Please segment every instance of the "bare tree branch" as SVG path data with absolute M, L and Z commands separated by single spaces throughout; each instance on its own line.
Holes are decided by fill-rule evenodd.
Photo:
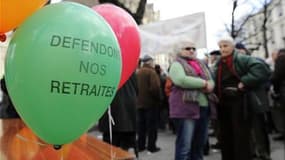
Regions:
M 234 0 L 233 3 L 232 16 L 231 31 L 231 35 L 233 39 L 235 39 L 237 35 L 236 36 L 235 29 L 235 22 L 234 24 L 235 20 L 235 13 L 234 15 L 237 5 L 237 0 Z
M 144 15 L 145 9 L 145 8 L 147 1 L 145 0 L 140 0 L 139 4 L 137 8 L 136 13 L 131 13 L 133 12 L 122 3 L 118 0 L 99 0 L 99 3 L 111 3 L 115 5 L 120 7 L 125 10 L 134 18 L 137 23 L 137 24 L 141 24 L 142 23 L 142 19 Z
M 224 24 L 226 31 L 230 34 L 231 34 L 231 30 L 229 26 L 226 24 Z
M 258 34 L 258 32 L 253 33 L 255 34 L 251 34 L 246 37 L 245 36 L 240 38 L 242 42 L 245 42 L 247 40 L 257 36 Z
M 122 3 L 117 0 L 99 0 L 99 3 L 111 3 L 115 5 L 120 7 L 125 10 L 130 14 L 133 16 L 133 13 L 130 11 L 132 10 L 130 10 Z
M 142 23 L 143 15 L 144 17 L 145 8 L 147 1 L 148 0 L 140 0 L 137 10 L 135 16 L 135 18 L 138 24 L 141 24 Z
M 246 17 L 242 22 L 236 31 L 236 35 L 238 36 L 242 30 L 244 25 L 245 25 L 252 16 L 253 15 L 250 15 Z
M 274 6 L 269 6 L 272 5 L 272 0 L 262 0 L 254 1 L 246 0 L 242 2 L 239 0 L 239 3 L 235 3 L 238 1 L 234 0 L 233 3 L 232 17 L 232 21 L 230 31 L 231 35 L 234 39 L 237 37 L 245 42 L 249 42 L 247 40 L 253 37 L 257 36 L 262 35 L 262 40 L 258 41 L 257 43 L 259 48 L 262 45 L 264 49 L 265 53 L 265 57 L 267 58 L 269 54 L 268 47 L 268 41 L 271 37 L 268 37 L 267 24 L 272 11 L 274 8 L 280 5 L 282 0 L 277 0 L 279 1 L 275 2 Z M 255 26 L 253 27 L 260 28 L 260 31 L 254 31 L 256 32 L 252 35 L 245 37 L 245 35 L 241 35 L 244 29 L 244 27 L 252 17 L 256 17 L 254 16 L 262 17 L 262 20 L 257 23 L 260 26 Z M 235 20 L 235 16 L 236 8 L 240 6 L 241 4 L 245 4 L 245 2 L 249 3 L 252 5 L 252 9 L 251 13 L 247 14 L 244 18 L 238 21 Z M 229 30 L 225 24 L 226 29 L 227 33 Z M 258 8 L 256 7 L 259 6 Z

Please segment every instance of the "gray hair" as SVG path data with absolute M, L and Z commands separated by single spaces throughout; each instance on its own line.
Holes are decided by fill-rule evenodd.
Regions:
M 183 49 L 190 46 L 191 45 L 195 46 L 195 45 L 192 41 L 188 39 L 189 40 L 183 40 L 179 42 L 174 46 L 174 50 L 173 50 L 175 54 L 179 54 Z
M 219 44 L 222 42 L 227 42 L 233 45 L 234 47 L 235 44 L 234 39 L 232 37 L 228 36 L 223 36 L 225 37 L 220 37 L 218 41 L 218 45 Z

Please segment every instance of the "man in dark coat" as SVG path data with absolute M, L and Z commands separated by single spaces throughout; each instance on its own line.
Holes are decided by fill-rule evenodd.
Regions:
M 272 81 L 274 89 L 274 91 L 278 96 L 276 100 L 277 101 L 279 102 L 280 106 L 280 112 L 283 112 L 279 115 L 284 115 L 285 109 L 285 68 L 285 48 L 278 50 L 278 54 L 277 59 L 276 58 L 274 69 L 275 67 L 274 73 L 273 71 Z M 282 132 L 282 136 L 278 138 L 284 140 L 285 131 L 284 126 L 285 119 L 284 121 L 284 116 L 280 117 L 281 118 L 282 118 L 281 122 L 283 122 L 283 125 L 279 125 L 284 127 L 280 128 L 280 132 Z
M 3 96 L 2 97 L 2 102 L 0 104 L 0 118 L 19 118 L 19 116 L 15 109 L 15 108 L 8 93 L 7 86 L 6 88 L 6 83 L 4 77 L 1 80 L 1 88 Z
M 138 96 L 138 145 L 139 151 L 142 151 L 146 149 L 151 152 L 156 152 L 161 149 L 156 146 L 159 111 L 158 113 L 160 98 L 160 80 L 154 69 L 154 63 L 152 57 L 148 56 L 143 57 L 142 62 L 143 60 L 143 66 L 137 71 L 138 84 L 139 93 Z M 147 146 L 146 143 L 146 137 L 147 139 Z
M 267 115 L 269 114 L 269 100 L 265 94 L 267 94 L 267 91 L 269 87 L 270 80 L 268 78 L 268 82 L 266 82 L 258 87 L 259 92 L 263 94 L 264 102 L 266 102 L 263 108 L 259 108 L 253 109 L 251 113 L 252 129 L 252 151 L 253 156 L 262 160 L 269 160 L 270 158 L 270 142 L 268 134 L 268 119 Z M 250 56 L 250 54 L 247 48 L 241 43 L 237 43 L 235 46 L 238 53 L 240 54 L 244 54 Z M 264 60 L 260 58 L 254 57 L 255 58 L 263 63 L 268 67 L 267 70 L 271 73 L 270 67 Z
M 126 82 L 117 92 L 111 104 L 111 114 L 115 123 L 112 127 L 112 145 L 118 146 L 127 151 L 129 148 L 134 148 L 136 153 L 136 113 L 136 100 L 138 91 L 136 78 L 136 74 L 134 72 L 132 75 Z M 106 111 L 99 121 L 99 128 L 103 133 L 103 140 L 106 142 L 111 143 L 110 135 L 108 111 Z

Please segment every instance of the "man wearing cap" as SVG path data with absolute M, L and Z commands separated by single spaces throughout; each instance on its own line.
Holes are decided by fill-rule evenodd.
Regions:
M 153 58 L 146 54 L 142 59 L 143 64 L 142 68 L 139 69 L 137 73 L 138 89 L 138 127 L 138 148 L 140 152 L 146 149 L 150 152 L 155 153 L 153 152 L 157 152 L 161 149 L 156 146 L 159 111 L 160 91 L 160 80 L 154 69 L 154 63 Z M 147 139 L 147 147 L 146 144 L 146 137 Z
M 263 107 L 252 111 L 252 118 L 251 116 L 252 125 L 251 130 L 252 128 L 252 152 L 253 156 L 258 158 L 262 160 L 268 160 L 270 156 L 270 142 L 269 137 L 267 132 L 268 126 L 267 126 L 269 118 L 269 117 L 266 116 L 269 114 L 269 101 L 268 97 L 264 97 L 264 101 L 267 101 L 266 105 Z M 246 47 L 241 43 L 236 43 L 235 47 L 238 52 L 238 53 L 243 54 L 250 56 L 250 54 Z M 266 94 L 270 87 L 270 82 L 269 79 L 265 86 L 264 84 L 264 91 Z M 253 57 L 260 61 L 266 64 L 269 71 L 270 66 L 262 59 L 257 57 Z
M 241 43 L 236 43 L 235 47 L 238 52 L 246 55 L 250 55 L 250 53 L 245 46 Z
M 209 53 L 210 57 L 209 61 L 209 65 L 208 65 L 211 70 L 212 72 L 215 65 L 216 64 L 218 59 L 219 59 L 220 55 L 220 51 L 219 50 L 216 50 L 212 51 Z

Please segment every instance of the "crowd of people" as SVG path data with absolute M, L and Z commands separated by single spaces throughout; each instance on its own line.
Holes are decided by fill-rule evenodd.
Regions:
M 243 44 L 239 43 L 235 44 L 234 40 L 229 37 L 223 37 L 218 42 L 219 50 L 211 51 L 207 60 L 202 60 L 198 59 L 195 45 L 192 41 L 186 40 L 181 42 L 174 47 L 176 57 L 170 66 L 166 74 L 162 70 L 158 64 L 154 65 L 154 60 L 151 56 L 147 55 L 142 58 L 140 62 L 142 63 L 134 74 L 138 82 L 133 87 L 137 88 L 136 97 L 133 97 L 137 103 L 125 104 L 125 109 L 131 106 L 136 109 L 128 113 L 134 115 L 138 116 L 131 121 L 136 121 L 130 131 L 138 136 L 127 136 L 133 140 L 125 140 L 133 143 L 128 147 L 134 147 L 137 154 L 142 151 L 147 150 L 152 153 L 158 152 L 161 148 L 156 145 L 158 129 L 163 129 L 169 128 L 176 135 L 174 160 L 202 160 L 204 156 L 209 148 L 208 133 L 209 126 L 214 129 L 214 134 L 217 139 L 217 143 L 212 145 L 217 149 L 221 149 L 222 160 L 249 160 L 256 158 L 263 160 L 270 160 L 270 142 L 268 134 L 272 131 L 279 132 L 280 136 L 274 139 L 284 139 L 284 121 L 280 115 L 284 114 L 284 107 L 285 83 L 283 67 L 285 54 L 283 48 L 272 55 L 270 60 L 265 60 L 251 56 L 250 53 Z M 118 104 L 111 107 L 116 108 Z M 117 124 L 120 126 L 120 119 Z M 131 97 L 127 95 L 129 101 Z M 116 116 L 113 117 L 116 122 Z
M 268 134 L 273 130 L 281 135 L 275 139 L 284 140 L 284 118 L 278 115 L 284 115 L 285 99 L 285 48 L 273 53 L 270 59 L 265 60 L 251 56 L 249 50 L 241 43 L 236 44 L 231 37 L 224 37 L 218 40 L 219 50 L 211 51 L 207 60 L 198 60 L 195 43 L 189 40 L 182 41 L 173 47 L 176 55 L 166 74 L 157 63 L 155 66 L 153 57 L 147 55 L 141 58 L 137 69 L 123 86 L 117 92 L 115 97 L 110 105 L 110 109 L 99 119 L 99 129 L 103 134 L 103 140 L 114 145 L 126 150 L 133 148 L 137 157 L 141 152 L 146 150 L 151 153 L 159 152 L 161 148 L 157 146 L 158 130 L 170 129 L 176 136 L 173 160 L 202 160 L 209 147 L 209 126 L 213 129 L 213 134 L 217 139 L 217 144 L 212 144 L 216 148 L 221 150 L 222 160 L 250 160 L 257 158 L 264 160 L 270 160 L 270 142 Z M 3 78 L 0 84 L 7 100 L 0 107 L 1 118 L 17 118 L 18 116 L 11 102 L 7 97 L 7 92 Z M 116 123 L 110 127 L 110 118 Z

